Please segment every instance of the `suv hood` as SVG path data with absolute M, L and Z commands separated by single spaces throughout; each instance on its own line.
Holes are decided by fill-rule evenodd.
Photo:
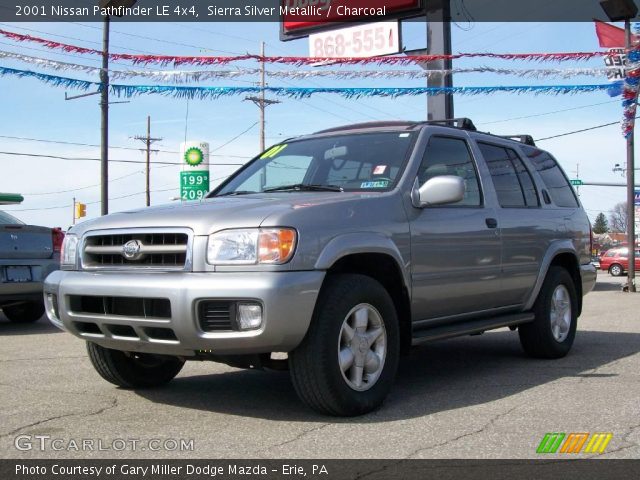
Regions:
M 186 227 L 192 229 L 195 235 L 205 235 L 228 228 L 248 228 L 260 226 L 266 218 L 274 214 L 292 211 L 302 208 L 308 209 L 316 206 L 347 202 L 380 194 L 368 192 L 364 193 L 353 192 L 279 192 L 266 194 L 254 194 L 241 196 L 208 198 L 198 202 L 175 203 L 117 213 L 84 222 L 73 228 L 73 233 L 81 235 L 91 230 L 157 227 Z

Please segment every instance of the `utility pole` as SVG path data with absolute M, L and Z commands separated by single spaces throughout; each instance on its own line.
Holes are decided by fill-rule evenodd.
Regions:
M 426 48 L 407 52 L 407 55 L 442 55 L 447 56 L 452 54 L 450 0 L 434 0 L 425 3 L 426 35 Z M 427 120 L 445 120 L 454 118 L 454 103 L 453 94 L 447 92 L 446 94 L 432 95 L 427 95 Z M 427 86 L 436 88 L 453 87 L 453 79 L 451 74 L 428 75 Z M 429 62 L 418 62 L 419 66 L 425 70 L 452 70 L 452 61 L 450 57 Z
M 427 25 L 427 55 L 452 55 L 452 44 L 450 0 L 441 0 L 436 9 L 430 2 L 427 7 L 426 17 Z M 427 120 L 454 119 L 454 107 L 453 94 L 447 93 L 434 96 L 428 96 L 427 103 Z M 428 76 L 428 87 L 453 87 L 453 81 L 451 73 L 440 76 Z M 452 70 L 452 58 L 446 58 L 442 60 L 426 63 L 426 70 Z
M 109 77 L 108 73 L 109 53 L 109 41 L 110 19 L 108 15 L 104 17 L 103 26 L 103 38 L 102 67 L 100 72 L 101 90 L 101 99 L 100 103 L 101 109 L 101 215 L 108 215 L 108 141 L 109 137 L 108 132 L 109 88 Z
M 635 123 L 627 139 L 627 230 L 627 239 L 629 264 L 628 269 L 628 292 L 636 292 L 635 279 L 635 197 L 634 192 L 635 176 L 634 137 Z M 625 21 L 625 39 L 627 58 L 632 47 L 631 26 L 631 21 L 629 17 Z M 636 100 L 637 98 L 637 90 L 636 92 Z
M 149 115 L 147 118 L 147 132 L 146 136 L 140 136 L 138 135 L 134 137 L 137 140 L 143 141 L 146 145 L 146 207 L 150 206 L 150 164 L 151 146 L 154 142 L 163 140 L 160 138 L 155 138 L 151 137 L 151 118 Z
M 73 197 L 73 205 L 72 210 L 73 214 L 72 225 L 75 225 L 76 217 L 76 199 L 77 198 Z
M 270 100 L 265 98 L 265 90 L 266 86 L 265 73 L 265 63 L 264 59 L 265 55 L 265 42 L 261 42 L 261 51 L 260 55 L 261 57 L 260 80 L 260 96 L 249 96 L 244 99 L 251 101 L 259 107 L 260 115 L 260 152 L 265 151 L 265 111 L 266 107 L 272 105 L 277 104 L 282 102 L 275 100 Z

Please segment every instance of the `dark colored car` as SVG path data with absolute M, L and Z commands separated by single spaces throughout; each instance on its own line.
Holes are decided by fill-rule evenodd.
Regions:
M 27 225 L 5 212 L 0 211 L 0 307 L 7 318 L 13 322 L 35 322 L 44 315 L 44 304 L 42 295 L 43 287 L 43 281 L 49 273 L 59 268 L 60 260 L 60 251 L 65 234 L 58 228 L 51 228 L 39 226 Z
M 600 259 L 600 270 L 607 271 L 613 276 L 621 276 L 629 269 L 628 251 L 628 247 L 621 247 L 617 248 L 613 248 L 605 252 Z M 636 250 L 635 253 L 635 266 L 637 272 L 640 268 L 640 251 Z

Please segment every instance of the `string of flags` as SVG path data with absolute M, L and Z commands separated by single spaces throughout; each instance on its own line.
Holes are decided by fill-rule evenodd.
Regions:
M 488 73 L 534 79 L 551 78 L 561 78 L 565 79 L 578 76 L 601 77 L 606 76 L 607 68 L 533 69 L 516 69 L 481 66 L 482 67 L 426 70 L 325 70 L 321 69 L 311 70 L 280 70 L 266 71 L 267 75 L 273 78 L 303 79 L 312 78 L 367 79 L 395 78 L 412 79 L 420 79 L 451 74 Z M 109 70 L 110 79 L 119 80 L 124 80 L 136 78 L 145 78 L 157 81 L 176 83 L 195 83 L 207 80 L 230 79 L 246 76 L 254 76 L 259 73 L 259 69 L 243 68 L 238 68 L 230 70 Z M 101 69 L 97 67 L 72 63 L 64 62 L 5 51 L 0 51 L 0 59 L 8 59 L 30 64 L 37 67 L 58 71 L 76 71 L 91 75 L 98 75 Z
M 344 65 L 365 65 L 369 64 L 386 65 L 410 65 L 447 59 L 480 58 L 532 61 L 554 61 L 558 62 L 584 60 L 605 56 L 607 52 L 566 52 L 544 53 L 490 53 L 461 53 L 449 55 L 376 56 L 369 57 L 326 58 L 322 57 L 278 56 L 265 56 L 249 54 L 233 56 L 185 56 L 109 53 L 109 59 L 117 61 L 129 61 L 134 64 L 187 65 L 223 65 L 235 62 L 250 60 L 275 64 L 288 64 L 297 66 L 310 65 L 315 65 L 328 62 Z M 0 35 L 17 42 L 31 42 L 40 44 L 51 49 L 57 49 L 67 52 L 102 56 L 102 52 L 99 50 L 67 44 L 30 35 L 16 33 L 0 29 Z
M 435 88 L 431 87 L 369 87 L 349 88 L 327 87 L 245 87 L 186 86 L 180 84 L 204 82 L 208 80 L 231 79 L 258 73 L 258 69 L 241 67 L 224 70 L 182 70 L 110 70 L 111 79 L 116 81 L 142 78 L 174 85 L 129 85 L 112 83 L 109 90 L 116 96 L 129 97 L 144 94 L 156 94 L 178 98 L 214 99 L 218 97 L 267 91 L 276 96 L 304 98 L 320 93 L 336 94 L 349 99 L 367 97 L 394 97 L 410 95 L 439 95 L 445 93 L 460 95 L 478 95 L 502 92 L 561 95 L 600 91 L 605 91 L 611 96 L 621 95 L 624 112 L 622 126 L 625 137 L 633 131 L 640 81 L 640 51 L 638 26 L 634 25 L 634 43 L 628 54 L 628 64 L 623 82 L 616 84 L 558 85 L 533 85 Z M 358 58 L 321 58 L 290 56 L 265 56 L 249 54 L 232 56 L 185 56 L 109 53 L 110 60 L 130 62 L 134 65 L 221 66 L 244 61 L 297 66 L 344 66 L 355 65 L 408 66 L 445 59 L 479 58 L 547 62 L 584 61 L 608 55 L 606 51 L 593 52 L 509 53 L 460 53 L 448 55 L 385 56 Z M 456 68 L 448 70 L 349 70 L 345 69 L 281 70 L 266 72 L 273 78 L 305 79 L 309 78 L 374 79 L 390 78 L 415 79 L 454 74 L 475 73 L 489 73 L 534 79 L 555 78 L 571 78 L 579 76 L 597 77 L 606 75 L 605 68 L 559 68 L 517 69 L 480 66 L 471 68 Z M 50 85 L 86 90 L 101 87 L 101 83 L 19 69 L 0 67 L 0 76 L 13 76 L 34 78 Z M 100 73 L 100 68 L 19 54 L 0 50 L 0 59 L 9 59 L 56 71 L 73 71 L 94 75 Z M 102 55 L 102 51 L 0 29 L 0 35 L 17 42 L 31 42 L 62 51 L 89 55 Z M 619 32 L 612 32 L 602 22 L 595 24 L 600 43 L 618 42 Z

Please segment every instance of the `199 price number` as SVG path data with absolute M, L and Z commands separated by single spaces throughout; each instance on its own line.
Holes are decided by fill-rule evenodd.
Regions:
M 348 28 L 315 34 L 310 36 L 310 56 L 319 58 L 326 57 L 365 57 L 377 55 L 385 55 L 399 52 L 399 45 L 398 26 L 397 22 L 378 22 L 378 23 Z
M 186 201 L 195 200 L 201 200 L 207 193 L 209 189 L 209 172 L 200 171 L 198 172 L 181 172 L 181 199 Z

